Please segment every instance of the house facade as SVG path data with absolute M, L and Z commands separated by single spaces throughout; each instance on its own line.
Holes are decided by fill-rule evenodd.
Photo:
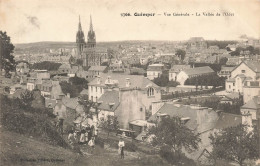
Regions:
M 150 80 L 154 80 L 156 78 L 160 77 L 162 74 L 164 69 L 164 65 L 162 64 L 151 64 L 153 65 L 149 65 L 147 69 L 147 78 Z
M 204 75 L 211 75 L 215 74 L 214 70 L 213 70 L 208 66 L 203 66 L 205 67 L 201 67 L 186 69 L 183 70 L 179 73 L 178 74 L 176 80 L 181 84 L 179 85 L 184 85 L 185 81 L 189 78 L 196 77 Z
M 226 80 L 226 91 L 229 92 L 239 92 L 243 93 L 243 87 L 246 81 L 257 81 L 260 76 L 260 63 L 252 61 L 244 61 L 241 63 L 231 71 L 231 73 L 230 78 Z

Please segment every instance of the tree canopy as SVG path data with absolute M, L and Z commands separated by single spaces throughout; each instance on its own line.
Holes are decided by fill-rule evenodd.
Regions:
M 116 132 L 119 128 L 119 123 L 116 116 L 114 116 L 108 115 L 107 117 L 102 119 L 100 123 L 100 125 L 102 128 L 103 129 L 107 131 L 109 137 L 109 133 L 112 132 Z
M 258 148 L 259 133 L 255 130 L 252 131 L 248 131 L 248 127 L 242 124 L 237 126 L 224 129 L 217 133 L 212 134 L 210 137 L 213 148 L 212 154 L 215 160 L 218 159 L 222 159 L 235 162 L 239 164 L 241 166 L 243 165 L 245 160 L 247 159 L 251 159 L 253 160 L 258 158 L 259 156 L 259 146 Z
M 4 69 L 6 73 L 5 76 L 7 77 L 9 74 L 9 72 L 15 69 L 15 62 L 13 54 L 14 46 L 11 42 L 11 40 L 9 36 L 4 32 L 0 31 L 0 55 L 1 57 L 0 62 L 0 66 L 1 70 Z
M 84 89 L 87 89 L 88 87 L 88 81 L 86 79 L 75 76 L 76 77 L 73 77 L 69 78 L 69 83 L 64 81 L 59 83 L 61 84 L 60 85 L 63 93 L 65 94 L 69 93 L 71 97 L 75 97 L 79 96 L 80 92 Z
M 32 69 L 45 70 L 51 71 L 55 71 L 59 69 L 59 67 L 63 64 L 59 63 L 52 62 L 46 61 L 44 61 L 39 63 L 35 63 L 32 65 Z
M 175 54 L 180 57 L 181 60 L 184 60 L 186 53 L 184 50 L 178 49 Z
M 154 134 L 155 136 L 153 139 L 152 143 L 155 145 L 161 145 L 159 146 L 167 145 L 171 147 L 174 151 L 180 153 L 182 148 L 184 148 L 189 151 L 196 150 L 198 149 L 198 145 L 201 140 L 199 137 L 199 134 L 195 134 L 193 131 L 186 127 L 179 117 L 165 117 L 155 126 L 149 129 L 149 134 Z

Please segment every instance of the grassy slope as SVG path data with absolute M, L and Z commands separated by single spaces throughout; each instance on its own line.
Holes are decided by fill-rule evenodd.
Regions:
M 1 132 L 0 142 L 1 148 L 0 146 L 1 151 L 0 158 L 1 159 L 0 164 L 5 166 L 14 165 L 24 165 L 28 166 L 32 165 L 36 165 L 40 166 L 45 165 L 49 166 L 70 165 L 77 165 L 100 166 L 119 166 L 123 165 L 125 166 L 129 165 L 133 166 L 150 165 L 168 165 L 161 160 L 158 156 L 148 156 L 143 154 L 130 152 L 126 152 L 126 156 L 124 160 L 119 159 L 116 149 L 103 149 L 97 146 L 96 147 L 93 155 L 84 155 L 82 156 L 72 152 L 72 151 L 56 146 L 52 146 L 48 144 L 38 141 L 32 138 L 29 138 L 19 134 L 7 131 L 3 131 L 5 132 Z M 49 159 L 47 160 L 55 159 L 64 160 L 62 161 L 55 162 L 45 161 L 38 161 L 41 159 Z M 88 150 L 87 146 L 82 146 L 82 151 L 87 152 Z M 21 159 L 26 159 L 35 160 L 37 161 L 21 161 Z

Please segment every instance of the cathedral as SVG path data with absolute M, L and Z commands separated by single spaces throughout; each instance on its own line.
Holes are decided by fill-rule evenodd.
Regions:
M 82 66 L 86 67 L 93 66 L 100 66 L 102 63 L 107 61 L 107 49 L 96 47 L 96 37 L 95 32 L 93 28 L 92 19 L 90 15 L 90 25 L 89 30 L 87 36 L 87 42 L 85 42 L 85 38 L 84 33 L 82 29 L 80 17 L 79 18 L 78 30 L 76 35 L 77 55 L 77 59 L 80 59 L 82 63 Z

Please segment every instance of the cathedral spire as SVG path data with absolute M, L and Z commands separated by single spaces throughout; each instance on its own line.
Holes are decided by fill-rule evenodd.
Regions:
M 82 31 L 81 23 L 80 16 L 79 14 L 79 20 L 78 31 Z
M 90 14 L 90 31 L 93 32 L 93 31 L 92 18 Z

